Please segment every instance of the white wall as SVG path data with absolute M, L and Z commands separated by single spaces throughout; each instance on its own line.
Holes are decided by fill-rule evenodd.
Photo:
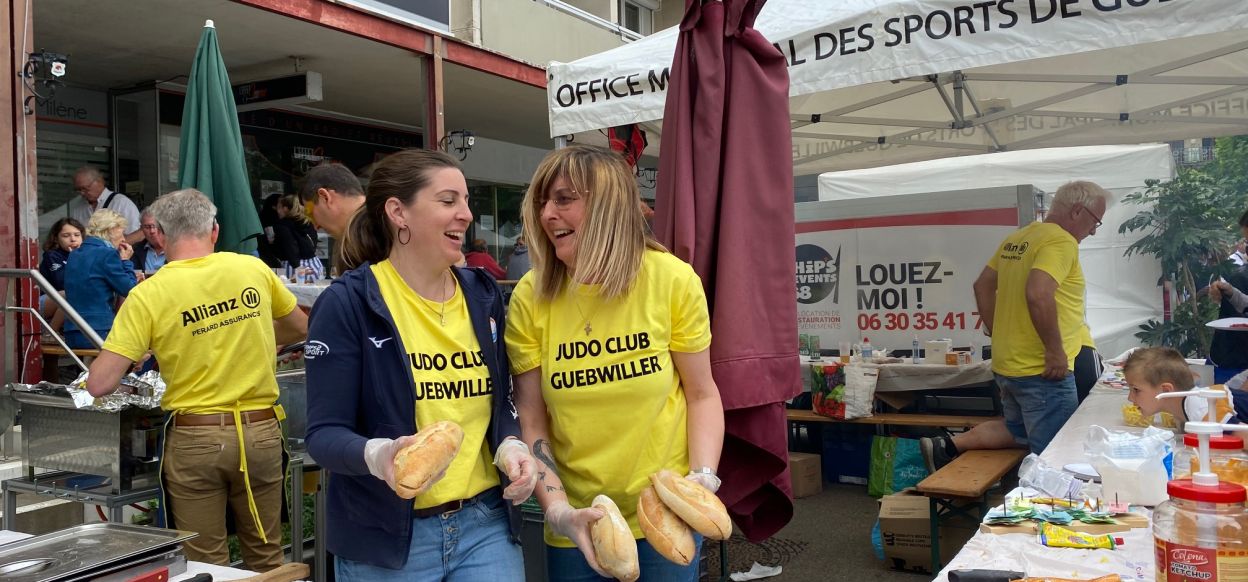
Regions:
M 524 185 L 529 183 L 536 168 L 549 149 L 541 149 L 484 138 L 477 137 L 473 148 L 462 162 L 465 178 L 512 185 Z
M 553 60 L 567 62 L 620 46 L 625 42 L 619 35 L 609 30 L 532 0 L 484 0 L 481 9 L 482 46 L 505 54 L 512 58 L 543 65 Z

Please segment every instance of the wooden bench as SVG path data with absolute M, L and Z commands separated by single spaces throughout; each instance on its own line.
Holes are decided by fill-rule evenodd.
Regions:
M 68 355 L 70 351 L 81 358 L 88 357 L 98 357 L 100 349 L 75 349 L 67 351 L 58 344 L 41 344 L 41 350 L 44 355 L 55 355 L 57 356 Z
M 817 414 L 811 410 L 797 409 L 789 409 L 786 414 L 789 422 L 843 423 L 877 425 L 917 426 L 921 427 L 970 428 L 985 422 L 1003 418 L 996 416 L 976 416 L 929 414 L 879 413 L 868 417 L 846 420 L 835 419 Z
M 79 349 L 67 350 L 63 348 L 58 344 L 41 344 L 41 349 L 43 356 L 43 372 L 42 376 L 45 381 L 54 382 L 59 382 L 59 360 L 61 356 L 67 355 L 71 352 L 88 364 L 90 360 L 99 356 L 100 349 Z
M 969 450 L 959 455 L 946 465 L 927 477 L 917 485 L 916 490 L 929 498 L 931 547 L 931 553 L 933 572 L 939 572 L 942 567 L 940 558 L 939 531 L 941 523 L 960 516 L 974 521 L 976 528 L 987 512 L 987 492 L 1008 473 L 1015 468 L 1028 453 L 1026 449 Z M 972 514 L 975 509 L 979 515 Z

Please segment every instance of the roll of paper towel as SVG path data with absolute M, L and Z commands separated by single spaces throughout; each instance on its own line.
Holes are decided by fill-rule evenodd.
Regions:
M 950 351 L 952 342 L 949 338 L 939 340 L 929 340 L 925 342 L 924 358 L 923 360 L 925 364 L 945 364 L 946 353 Z

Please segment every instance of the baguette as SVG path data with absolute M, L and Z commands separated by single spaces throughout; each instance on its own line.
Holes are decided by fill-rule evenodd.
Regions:
M 727 540 L 732 534 L 732 525 L 725 506 L 713 493 L 695 482 L 683 478 L 668 470 L 662 470 L 650 476 L 651 481 L 658 496 L 668 508 L 683 520 L 694 530 L 708 538 L 718 540 Z
M 640 527 L 645 537 L 656 551 L 671 562 L 685 566 L 690 564 L 696 551 L 692 531 L 670 508 L 663 504 L 652 486 L 643 489 L 638 500 L 637 515 Z
M 394 476 L 396 493 L 403 499 L 411 499 L 428 491 L 444 474 L 458 453 L 464 436 L 462 428 L 458 424 L 448 421 L 440 421 L 419 430 L 410 444 L 399 451 L 394 457 Z
M 602 569 L 622 582 L 634 582 L 640 577 L 638 548 L 628 523 L 613 500 L 605 495 L 598 495 L 593 499 L 592 506 L 604 511 L 604 517 L 591 524 L 591 537 L 597 560 Z

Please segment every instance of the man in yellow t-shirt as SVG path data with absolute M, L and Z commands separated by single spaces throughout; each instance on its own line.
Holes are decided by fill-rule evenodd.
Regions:
M 282 467 L 283 444 L 277 402 L 275 346 L 298 341 L 306 337 L 307 317 L 297 306 L 295 298 L 260 259 L 237 254 L 212 252 L 220 230 L 215 222 L 216 208 L 202 193 L 188 188 L 162 196 L 149 208 L 166 240 L 168 262 L 157 275 L 136 286 L 118 314 L 113 329 L 90 370 L 86 389 L 96 397 L 115 391 L 122 376 L 151 349 L 158 359 L 167 388 L 160 406 L 174 415 L 167 428 L 162 466 L 163 503 L 172 526 L 201 534 L 184 545 L 188 559 L 223 565 L 229 564 L 224 509 L 227 502 L 234 512 L 243 559 L 249 569 L 262 572 L 281 566 L 280 513 L 284 477 Z
M 1076 181 L 1060 186 L 1045 221 L 1028 224 L 1006 237 L 974 284 L 975 298 L 985 334 L 993 338 L 993 369 L 1002 397 L 1005 420 L 985 423 L 951 438 L 922 438 L 921 447 L 932 472 L 964 450 L 1024 447 L 1040 454 L 1078 406 L 1073 372 L 1075 359 L 1085 342 L 1084 301 L 1085 282 L 1079 261 L 1078 244 L 1100 227 L 1111 194 L 1092 182 Z

